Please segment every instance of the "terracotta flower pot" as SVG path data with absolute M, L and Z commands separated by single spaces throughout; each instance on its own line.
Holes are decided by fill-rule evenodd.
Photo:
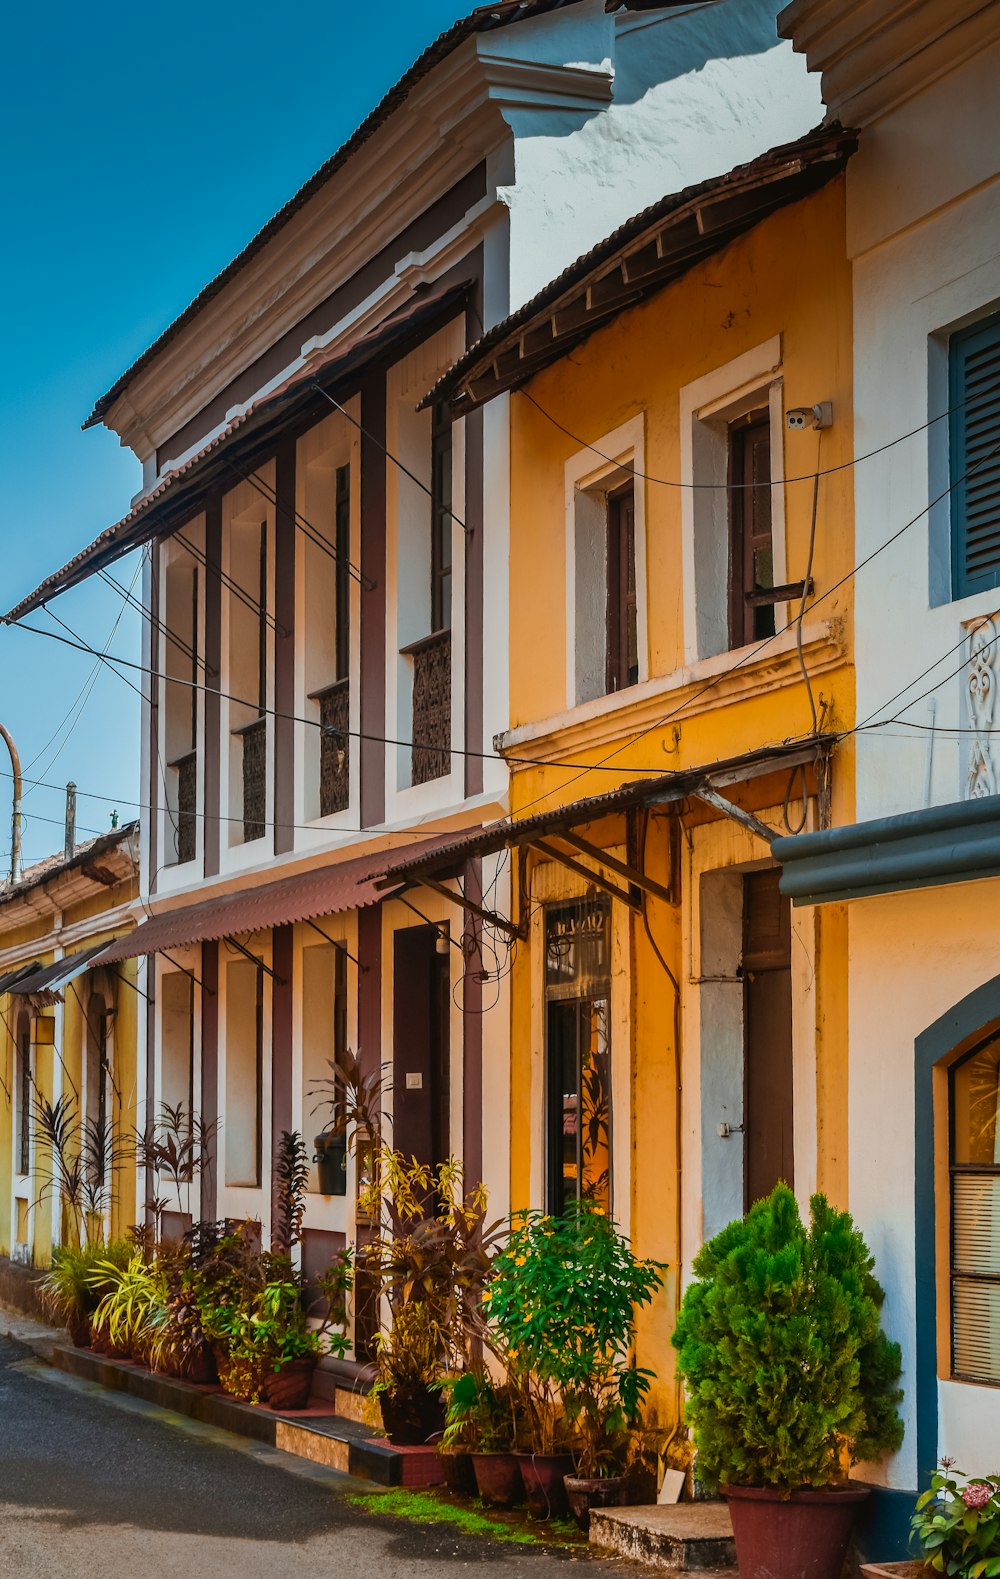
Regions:
M 540 1520 L 565 1517 L 568 1511 L 568 1502 L 564 1482 L 566 1475 L 572 1472 L 572 1457 L 567 1454 L 546 1454 L 525 1453 L 517 1454 L 530 1517 Z
M 472 1458 L 477 1488 L 482 1501 L 492 1507 L 509 1508 L 523 1500 L 524 1490 L 519 1460 L 513 1452 L 472 1453 Z
M 391 1443 L 402 1446 L 422 1446 L 444 1429 L 445 1407 L 440 1393 L 426 1388 L 415 1388 L 391 1393 L 384 1392 L 379 1395 L 385 1433 Z
M 277 1411 L 290 1411 L 304 1409 L 308 1405 L 316 1362 L 310 1355 L 287 1362 L 280 1370 L 266 1374 L 263 1383 L 264 1396 L 271 1409 Z
M 588 1478 L 566 1475 L 564 1481 L 570 1511 L 579 1527 L 586 1532 L 589 1528 L 591 1509 L 621 1506 L 624 1500 L 625 1477 L 600 1477 Z
M 477 1495 L 477 1484 L 471 1454 L 467 1451 L 456 1452 L 439 1449 L 438 1454 L 445 1485 L 449 1491 L 457 1495 L 471 1497 Z
M 852 1485 L 817 1489 L 801 1489 L 785 1495 L 771 1488 L 722 1487 L 732 1519 L 740 1579 L 839 1579 L 857 1517 L 870 1492 L 867 1487 Z

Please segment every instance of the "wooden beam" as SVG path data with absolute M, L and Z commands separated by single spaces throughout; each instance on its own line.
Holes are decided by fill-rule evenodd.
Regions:
M 573 833 L 561 831 L 552 835 L 570 844 L 577 850 L 604 865 L 636 886 L 669 903 L 673 903 L 670 890 L 639 869 L 619 860 Z
M 741 825 L 753 834 L 770 845 L 777 834 L 752 813 L 732 803 L 709 786 L 705 785 L 691 791 L 692 796 L 715 808 L 725 816 Z
M 426 888 L 453 904 L 474 915 L 482 921 L 514 939 L 523 939 L 524 933 L 509 920 L 479 906 L 469 899 L 430 877 L 414 877 L 415 884 Z
M 639 905 L 632 895 L 618 887 L 602 875 L 559 850 L 540 837 L 527 841 L 529 846 L 547 857 L 560 863 L 611 895 L 631 909 L 638 909 Z

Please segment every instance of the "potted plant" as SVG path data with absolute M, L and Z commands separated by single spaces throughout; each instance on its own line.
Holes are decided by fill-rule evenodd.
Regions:
M 156 1319 L 167 1303 L 168 1289 L 164 1271 L 156 1265 L 147 1263 L 141 1251 L 136 1250 L 125 1267 L 121 1268 L 106 1260 L 96 1262 L 89 1276 L 93 1287 L 108 1286 L 93 1315 L 93 1327 L 105 1336 L 113 1354 L 147 1364 L 156 1335 Z
M 557 1398 L 561 1400 L 572 1441 L 574 1474 L 562 1467 L 564 1487 L 575 1518 L 586 1529 L 591 1506 L 609 1506 L 621 1500 L 631 1435 L 637 1426 L 652 1374 L 631 1364 L 636 1308 L 648 1304 L 662 1281 L 662 1270 L 657 1263 L 638 1259 L 610 1219 L 586 1201 L 571 1203 L 560 1217 L 528 1212 L 514 1219 L 505 1248 L 494 1258 L 491 1278 L 484 1297 L 489 1321 L 519 1369 L 533 1378 L 529 1416 L 532 1422 L 533 1478 L 549 1474 L 541 1483 L 549 1494 L 559 1448 Z
M 438 1384 L 440 1380 L 440 1350 L 437 1332 L 429 1306 L 425 1302 L 413 1300 L 394 1310 L 391 1326 L 378 1335 L 376 1361 L 377 1378 L 370 1397 L 380 1405 L 384 1428 L 389 1441 L 398 1445 L 424 1445 L 444 1428 L 445 1410 Z
M 76 1347 L 85 1348 L 92 1343 L 91 1316 L 109 1286 L 107 1279 L 94 1281 L 94 1269 L 100 1263 L 109 1264 L 117 1269 L 127 1265 L 133 1249 L 126 1241 L 115 1241 L 107 1246 L 97 1243 L 76 1246 L 68 1245 L 56 1248 L 53 1252 L 51 1265 L 40 1283 L 41 1295 L 46 1308 L 53 1318 L 69 1328 L 71 1340 Z
M 922 1564 L 864 1565 L 862 1572 L 873 1579 L 889 1573 L 897 1579 L 903 1569 L 929 1569 L 953 1579 L 997 1579 L 1000 1574 L 1000 1474 L 970 1477 L 954 1469 L 953 1460 L 943 1458 L 940 1470 L 934 1473 L 929 1489 L 918 1499 L 911 1523 L 911 1533 L 922 1550 Z
M 483 1366 L 476 1365 L 445 1383 L 449 1401 L 444 1443 L 446 1448 L 460 1440 L 469 1445 L 476 1486 L 482 1500 L 491 1507 L 510 1508 L 523 1499 L 524 1491 L 520 1463 L 514 1451 L 516 1436 L 516 1406 L 511 1387 L 495 1381 Z
M 673 1339 L 688 1395 L 687 1418 L 693 1429 L 699 1481 L 709 1490 L 720 1488 L 731 1511 L 742 1579 L 754 1579 L 765 1570 L 775 1579 L 799 1579 L 804 1570 L 816 1579 L 838 1579 L 858 1512 L 869 1491 L 845 1478 L 850 1463 L 875 1460 L 900 1446 L 904 1429 L 899 1415 L 901 1355 L 880 1329 L 883 1294 L 873 1275 L 873 1259 L 848 1213 L 835 1211 L 821 1195 L 813 1196 L 808 1232 L 789 1186 L 782 1184 L 703 1247 L 694 1261 L 695 1280 L 686 1291 Z

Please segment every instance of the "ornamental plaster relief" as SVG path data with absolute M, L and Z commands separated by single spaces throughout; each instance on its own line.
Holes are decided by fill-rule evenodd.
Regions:
M 966 675 L 964 693 L 965 728 L 969 730 L 969 752 L 965 791 L 966 798 L 973 799 L 996 795 L 1000 789 L 1000 759 L 997 754 L 995 727 L 998 675 L 998 642 L 1000 638 L 1000 614 L 968 623 Z

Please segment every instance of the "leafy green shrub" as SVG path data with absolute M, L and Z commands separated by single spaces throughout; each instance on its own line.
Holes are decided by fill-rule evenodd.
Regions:
M 127 1266 L 134 1249 L 125 1239 L 104 1245 L 94 1242 L 81 1246 L 61 1246 L 53 1251 L 51 1266 L 41 1281 L 41 1295 L 46 1308 L 53 1317 L 70 1325 L 90 1317 L 113 1282 L 112 1272 Z M 103 1274 L 96 1271 L 99 1266 L 104 1268 Z
M 486 1453 L 511 1451 L 516 1444 L 516 1402 L 510 1387 L 496 1382 L 482 1366 L 476 1366 L 442 1383 L 449 1403 L 442 1446 L 447 1450 L 459 1451 L 466 1450 Z
M 930 1567 L 952 1579 L 996 1579 L 1000 1574 L 1000 1474 L 970 1478 L 959 1472 L 952 1473 L 952 1461 L 944 1459 L 940 1470 L 932 1478 L 931 1487 L 918 1500 L 911 1524 L 911 1532 L 919 1540 L 925 1560 Z
M 628 1433 L 635 1426 L 653 1374 L 631 1363 L 636 1308 L 649 1304 L 662 1281 L 660 1265 L 636 1258 L 612 1221 L 584 1202 L 573 1202 L 560 1217 L 528 1212 L 515 1219 L 505 1248 L 494 1259 L 484 1301 L 490 1327 L 514 1373 L 530 1373 L 535 1383 L 534 1403 L 560 1395 L 574 1436 L 579 1472 L 585 1476 L 614 1475 L 622 1468 Z M 541 1430 L 536 1416 L 533 1435 Z
M 804 1228 L 792 1190 L 780 1183 L 771 1194 L 701 1248 L 693 1266 L 698 1280 L 686 1291 L 673 1339 L 688 1394 L 687 1418 L 695 1433 L 698 1478 L 710 1489 L 725 1484 L 787 1488 L 825 1486 L 840 1477 L 847 1463 L 874 1460 L 900 1447 L 904 1428 L 899 1414 L 901 1353 L 881 1331 L 880 1311 L 885 1295 L 873 1275 L 873 1259 L 849 1214 L 832 1209 L 822 1195 L 812 1197 L 810 1230 Z

